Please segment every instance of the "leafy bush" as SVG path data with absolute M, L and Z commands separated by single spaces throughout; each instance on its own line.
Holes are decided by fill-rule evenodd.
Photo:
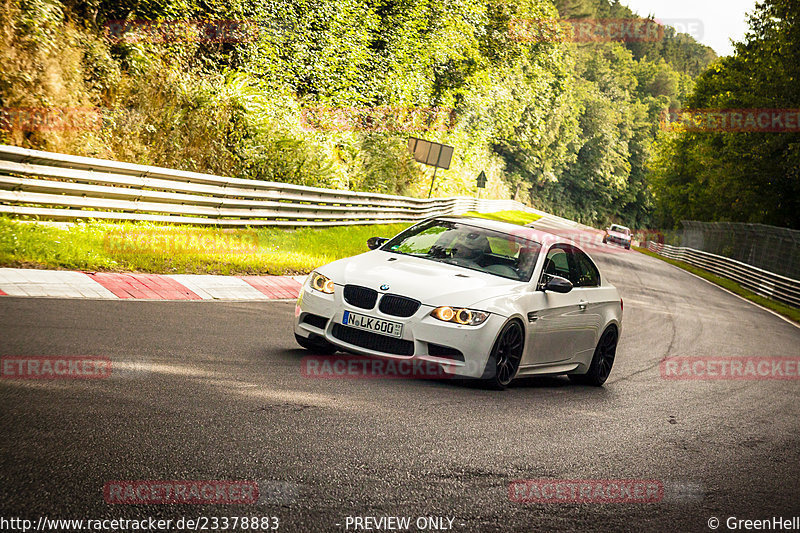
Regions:
M 408 136 L 422 137 L 456 147 L 451 169 L 438 171 L 433 195 L 473 194 L 521 200 L 589 223 L 617 219 L 632 225 L 644 224 L 652 214 L 652 196 L 645 174 L 660 111 L 683 100 L 691 88 L 691 75 L 708 61 L 707 50 L 688 38 L 669 33 L 666 42 L 637 47 L 630 44 L 583 45 L 520 41 L 509 29 L 514 20 L 554 19 L 560 14 L 549 0 L 461 1 L 457 6 L 444 0 L 302 0 L 274 3 L 239 0 L 223 3 L 184 1 L 90 3 L 25 0 L 0 4 L 3 39 L 0 45 L 0 107 L 88 108 L 100 110 L 101 120 L 94 127 L 39 131 L 18 127 L 5 128 L 0 141 L 20 146 L 253 179 L 421 196 L 429 194 L 432 169 L 414 162 L 405 148 Z M 443 128 L 325 130 L 310 128 L 303 121 L 304 109 L 321 107 L 453 110 L 454 120 Z M 135 21 L 250 21 L 257 30 L 238 42 L 206 41 L 196 38 L 159 42 L 112 39 L 106 24 L 118 20 Z M 625 6 L 605 0 L 558 0 L 562 16 L 632 17 Z M 482 170 L 488 177 L 487 191 L 477 191 L 475 179 Z

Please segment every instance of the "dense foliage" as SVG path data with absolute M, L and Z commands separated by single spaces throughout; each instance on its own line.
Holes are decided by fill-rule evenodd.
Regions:
M 659 156 L 653 164 L 653 179 L 660 205 L 661 224 L 672 225 L 683 219 L 755 222 L 800 229 L 800 137 L 799 133 L 679 131 L 662 135 L 659 144 Z M 686 107 L 696 109 L 800 109 L 800 12 L 796 0 L 769 0 L 760 4 L 750 18 L 750 30 L 743 42 L 736 45 L 735 55 L 722 59 L 700 75 L 694 91 L 687 100 Z
M 692 88 L 692 76 L 715 57 L 712 51 L 685 35 L 676 35 L 671 28 L 666 28 L 664 38 L 657 41 L 645 40 L 614 43 L 578 43 L 571 45 L 571 54 L 575 62 L 569 108 L 577 120 L 577 127 L 571 130 L 564 155 L 549 175 L 534 180 L 531 197 L 534 204 L 574 219 L 594 223 L 611 219 L 639 227 L 647 225 L 652 218 L 654 203 L 646 175 L 646 165 L 652 154 L 652 144 L 658 131 L 660 114 L 671 107 L 679 107 Z M 616 2 L 612 4 L 598 0 L 558 0 L 559 13 L 566 19 L 623 20 L 635 18 L 630 9 Z
M 74 108 L 103 110 L 98 127 L 39 130 L 15 126 L 0 133 L 2 143 L 256 179 L 425 196 L 432 171 L 412 161 L 405 144 L 409 134 L 454 145 L 456 150 L 451 169 L 438 172 L 435 195 L 476 194 L 475 177 L 484 169 L 490 181 L 484 196 L 513 197 L 586 222 L 623 221 L 636 226 L 650 222 L 655 205 L 646 174 L 661 111 L 681 105 L 692 90 L 694 77 L 714 59 L 713 51 L 668 28 L 663 40 L 642 42 L 580 43 L 520 40 L 510 30 L 513 21 L 564 18 L 632 18 L 630 9 L 609 0 L 491 0 L 270 0 L 266 1 L 150 0 L 105 1 L 6 0 L 0 7 L 0 108 Z M 433 129 L 357 127 L 340 131 L 308 126 L 306 110 L 321 107 L 347 108 L 352 115 L 374 107 L 402 114 L 405 109 L 453 110 L 453 121 Z M 251 20 L 256 28 L 244 39 L 115 39 L 110 24 L 119 21 Z

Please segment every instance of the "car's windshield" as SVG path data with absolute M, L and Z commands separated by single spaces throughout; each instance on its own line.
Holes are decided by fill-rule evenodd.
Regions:
M 385 251 L 418 257 L 480 271 L 510 279 L 526 282 L 530 280 L 541 247 L 539 243 L 527 239 L 523 237 L 485 229 L 459 222 L 443 220 L 433 220 L 412 227 L 396 236 L 380 248 Z
M 629 228 L 623 226 L 613 225 L 612 225 L 610 229 L 612 231 L 618 232 L 626 234 L 626 235 L 630 233 L 630 232 Z

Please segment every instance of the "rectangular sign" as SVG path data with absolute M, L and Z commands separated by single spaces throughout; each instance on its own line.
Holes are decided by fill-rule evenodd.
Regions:
M 421 163 L 432 166 L 445 169 L 449 169 L 454 151 L 454 147 L 438 143 L 412 137 L 409 140 L 409 150 L 413 153 L 415 160 Z

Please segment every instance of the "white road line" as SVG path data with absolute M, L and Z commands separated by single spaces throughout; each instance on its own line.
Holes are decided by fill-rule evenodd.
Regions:
M 671 264 L 664 261 L 660 261 L 672 267 L 692 276 L 713 286 L 734 296 L 775 316 L 795 327 L 800 329 L 800 324 L 797 323 L 777 312 L 763 306 L 753 301 L 735 293 L 713 282 L 682 268 Z

